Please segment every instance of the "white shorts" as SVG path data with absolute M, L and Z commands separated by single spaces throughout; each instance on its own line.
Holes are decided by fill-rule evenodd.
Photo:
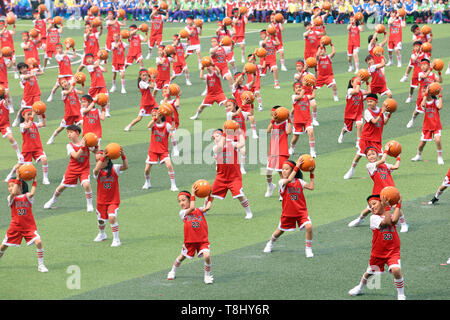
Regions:
M 443 182 L 442 181 L 442 186 L 446 187 L 450 187 L 450 182 L 448 177 L 446 175 Z
M 201 45 L 199 44 L 195 45 L 192 45 L 188 46 L 186 51 L 187 55 L 189 55 L 193 53 L 194 52 L 200 52 L 201 50 Z

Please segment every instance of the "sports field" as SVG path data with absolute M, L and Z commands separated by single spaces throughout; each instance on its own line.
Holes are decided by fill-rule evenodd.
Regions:
M 68 162 L 66 152 L 67 136 L 63 131 L 50 146 L 45 144 L 63 116 L 64 107 L 58 91 L 53 102 L 47 104 L 47 128 L 40 131 L 42 142 L 49 161 L 50 185 L 42 185 L 42 170 L 38 164 L 38 187 L 33 210 L 45 250 L 45 262 L 50 272 L 43 275 L 37 271 L 35 247 L 9 248 L 0 261 L 0 295 L 2 299 L 186 299 L 355 299 L 396 299 L 396 291 L 391 274 L 383 275 L 378 289 L 366 290 L 363 296 L 349 297 L 347 292 L 358 283 L 368 264 L 372 235 L 367 222 L 356 228 L 347 227 L 348 222 L 355 218 L 366 205 L 365 199 L 371 193 L 373 184 L 365 168 L 366 160 L 361 160 L 352 179 L 344 181 L 343 176 L 349 168 L 355 153 L 355 132 L 345 136 L 343 144 L 339 145 L 337 139 L 343 124 L 347 82 L 354 75 L 347 72 L 347 33 L 345 25 L 327 25 L 327 31 L 337 49 L 333 64 L 340 102 L 333 102 L 331 89 L 324 88 L 317 93 L 319 127 L 315 127 L 316 145 L 316 186 L 314 191 L 305 193 L 314 232 L 313 250 L 315 257 L 307 260 L 304 253 L 304 231 L 285 234 L 276 242 L 272 253 L 266 254 L 261 251 L 280 221 L 281 207 L 276 191 L 271 198 L 264 198 L 266 187 L 264 158 L 246 166 L 247 174 L 243 176 L 244 189 L 254 215 L 252 220 L 244 220 L 244 209 L 229 193 L 225 201 L 215 200 L 207 217 L 211 247 L 214 284 L 208 286 L 203 283 L 203 260 L 183 261 L 174 281 L 167 281 L 166 277 L 183 243 L 183 224 L 180 219 L 176 193 L 171 192 L 166 166 L 153 166 L 152 171 L 152 189 L 143 191 L 145 163 L 150 139 L 146 118 L 126 133 L 122 130 L 138 113 L 140 98 L 137 82 L 138 65 L 128 68 L 126 74 L 127 95 L 120 94 L 120 89 L 111 95 L 111 117 L 103 122 L 102 147 L 111 142 L 121 143 L 128 157 L 130 168 L 120 177 L 121 203 L 118 217 L 122 247 L 111 248 L 111 231 L 107 225 L 108 240 L 101 243 L 92 242 L 98 232 L 96 213 L 87 213 L 84 193 L 81 187 L 66 190 L 59 199 L 56 209 L 44 211 L 43 206 L 60 182 Z M 446 174 L 450 163 L 450 113 L 447 105 L 450 76 L 443 75 L 444 108 L 441 112 L 444 166 L 437 166 L 436 145 L 428 142 L 420 162 L 411 162 L 420 138 L 423 116 L 419 116 L 412 129 L 406 128 L 415 104 L 405 104 L 410 83 L 400 83 L 413 48 L 408 24 L 403 33 L 403 68 L 386 67 L 386 81 L 400 107 L 384 129 L 383 143 L 395 138 L 403 147 L 401 167 L 393 175 L 396 185 L 402 194 L 405 216 L 410 227 L 409 232 L 400 234 L 402 245 L 402 267 L 408 299 L 450 299 L 450 266 L 439 266 L 450 257 L 449 226 L 450 193 L 444 193 L 436 206 L 427 205 Z M 173 159 L 177 185 L 180 190 L 189 190 L 194 181 L 201 178 L 214 182 L 215 164 L 208 159 L 203 163 L 191 164 L 211 143 L 209 129 L 222 127 L 225 117 L 225 111 L 217 105 L 204 111 L 197 122 L 190 120 L 202 99 L 200 94 L 206 86 L 199 76 L 196 57 L 189 57 L 188 64 L 193 86 L 186 86 L 183 75 L 175 81 L 182 87 L 180 118 L 180 127 L 192 133 L 179 139 L 182 164 Z M 280 72 L 280 90 L 274 90 L 271 74 L 262 79 L 263 112 L 255 111 L 260 137 L 259 147 L 266 147 L 264 132 L 270 121 L 270 108 L 274 105 L 291 106 L 292 84 L 296 60 L 304 56 L 303 25 L 286 24 L 283 36 L 288 72 Z M 433 58 L 439 57 L 447 63 L 450 59 L 450 38 L 448 25 L 433 25 Z M 2 181 L 16 161 L 16 155 L 5 138 L 1 143 L 0 172 Z M 4 236 L 10 221 L 10 211 L 7 205 L 7 187 L 5 183 L 0 189 L 0 199 L 4 199 L 0 208 L 0 237 Z M 58 74 L 54 67 L 38 79 L 44 102 L 47 98 Z M 262 24 L 248 24 L 246 39 L 246 53 L 251 53 L 257 46 Z M 216 24 L 206 22 L 201 43 L 204 56 L 209 48 L 209 37 L 215 32 Z M 10 73 L 10 90 L 17 112 L 23 91 Z M 31 28 L 31 22 L 22 21 L 17 24 L 15 40 L 16 54 L 22 54 L 20 32 Z M 64 28 L 63 38 L 73 37 L 81 54 L 82 48 L 82 29 Z M 373 32 L 366 28 L 361 35 L 360 68 L 365 68 L 364 58 L 367 54 L 367 36 Z M 70 289 L 70 268 L 81 272 L 80 289 Z M 164 39 L 168 40 L 185 25 L 165 24 Z M 296 155 L 309 152 L 307 138 L 302 135 L 296 148 Z M 145 67 L 155 66 L 155 49 L 152 58 L 145 61 Z M 240 48 L 235 48 L 235 57 L 241 71 Z M 111 65 L 105 75 L 109 89 L 111 83 Z M 14 136 L 21 146 L 19 128 L 13 128 Z M 225 93 L 231 97 L 227 83 L 222 82 Z M 103 47 L 106 37 L 106 27 L 99 44 Z M 190 152 L 183 152 L 182 145 L 192 145 Z M 194 123 L 202 129 L 194 136 Z M 267 154 L 266 149 L 258 150 L 262 156 Z M 91 179 L 92 187 L 96 190 L 95 180 Z M 148 50 L 145 45 L 143 51 L 144 58 Z M 57 66 L 54 59 L 50 66 Z

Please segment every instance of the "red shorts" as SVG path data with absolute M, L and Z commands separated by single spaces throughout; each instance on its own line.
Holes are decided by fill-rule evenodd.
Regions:
M 9 125 L 8 123 L 8 125 L 0 127 L 0 132 L 3 138 L 7 138 L 5 137 L 9 134 L 12 134 L 12 131 Z
M 226 60 L 227 62 L 231 62 L 235 61 L 234 54 L 234 52 L 232 51 L 227 54 L 226 55 Z
M 202 103 L 202 105 L 211 106 L 215 103 L 219 104 L 219 105 L 226 102 L 227 98 L 224 93 L 220 93 L 222 94 L 214 95 L 207 94 Z
M 395 49 L 400 50 L 402 49 L 402 42 L 400 41 L 389 41 L 388 44 L 388 50 L 391 51 Z
M 199 243 L 184 243 L 183 246 L 181 253 L 184 256 L 189 259 L 193 259 L 195 255 L 196 251 L 197 253 L 199 258 L 203 256 L 203 252 L 210 252 L 210 246 L 209 242 L 201 242 Z
M 410 85 L 411 87 L 416 88 L 419 86 L 418 74 L 413 74 Z
M 150 151 L 149 150 L 148 155 L 146 161 L 147 164 L 158 164 L 158 160 L 160 164 L 166 163 L 164 162 L 169 159 L 170 159 L 168 152 L 161 153 L 157 153 Z
M 7 232 L 3 241 L 2 244 L 8 246 L 20 246 L 23 238 L 25 239 L 26 243 L 28 246 L 34 243 L 35 240 L 40 239 L 40 237 L 36 229 L 30 230 L 17 230 L 13 228 L 10 227 Z
M 150 35 L 148 43 L 150 48 L 153 48 L 155 44 L 158 46 L 161 44 L 162 40 L 162 34 L 159 34 L 155 35 Z
M 170 79 L 155 79 L 155 90 L 162 90 L 162 88 L 163 88 L 165 84 L 170 84 Z
M 0 82 L 0 86 L 1 85 L 6 89 L 8 89 L 8 82 Z
M 276 52 L 284 51 L 283 44 L 284 43 L 280 43 L 280 44 L 276 46 Z
M 316 87 L 319 88 L 320 88 L 324 85 L 328 86 L 326 87 L 330 87 L 334 84 L 336 84 L 333 73 L 332 75 L 324 77 L 318 78 L 316 83 Z
M 438 130 L 422 130 L 421 141 L 431 141 L 437 136 L 441 136 L 441 129 L 436 129 Z
M 107 37 L 105 45 L 105 47 L 107 51 L 111 51 L 111 45 L 114 40 L 112 39 L 114 38 L 109 38 Z
M 356 122 L 356 123 L 360 122 L 362 125 L 363 121 L 363 117 L 361 116 L 355 119 L 345 118 L 344 121 L 344 125 L 345 129 L 347 132 L 351 132 L 353 127 L 353 123 Z
M 267 67 L 272 73 L 273 69 L 273 68 L 277 67 L 277 61 L 275 60 L 266 60 L 268 59 L 265 60 L 266 64 L 266 73 L 267 71 Z
M 94 98 L 97 94 L 102 93 L 106 93 L 104 94 L 108 95 L 108 91 L 106 87 L 90 87 L 88 91 L 88 94 L 92 97 Z
M 304 228 L 306 224 L 311 224 L 311 222 L 310 218 L 307 214 L 307 213 L 303 216 L 296 217 L 286 216 L 281 215 L 279 226 L 278 224 L 278 229 L 282 231 L 295 231 L 296 227 L 298 226 L 301 231 Z
M 293 129 L 293 133 L 294 135 L 298 135 L 302 134 L 308 130 L 309 129 L 313 129 L 313 127 L 311 121 L 307 122 L 309 123 L 294 123 Z
M 113 74 L 115 72 L 124 72 L 125 70 L 125 64 L 112 64 L 112 70 Z
M 152 116 L 152 110 L 157 107 L 159 106 L 156 103 L 152 106 L 141 106 L 139 110 L 139 116 Z
M 61 127 L 65 128 L 73 124 L 79 125 L 78 124 L 81 122 L 83 118 L 79 115 L 75 116 L 65 116 L 62 120 L 60 124 L 60 128 Z
M 350 56 L 354 54 L 354 53 L 358 53 L 359 51 L 360 45 L 358 44 L 348 43 L 347 51 L 347 55 Z
M 232 37 L 232 40 L 237 44 L 245 44 L 245 35 L 243 36 L 236 36 Z
M 282 171 L 282 167 L 285 161 L 289 159 L 289 156 L 283 155 L 270 155 L 268 156 L 267 169 L 269 170 L 273 170 L 275 171 L 280 172 Z
M 185 64 L 174 64 L 173 67 L 173 74 L 177 76 L 182 74 L 181 73 L 185 70 L 185 68 L 188 66 Z
M 24 96 L 21 103 L 21 107 L 26 108 L 32 108 L 32 106 L 34 103 L 35 102 L 40 101 L 40 95 L 35 95 L 37 96 Z
M 41 159 L 46 157 L 46 155 L 44 151 L 42 150 L 34 150 L 36 151 L 24 152 L 22 150 L 22 152 L 19 159 L 19 163 L 31 163 L 33 159 L 37 162 L 39 162 Z
M 117 217 L 117 215 L 119 208 L 119 204 L 98 204 L 97 202 L 97 210 L 96 208 L 98 220 L 108 220 L 109 216 L 112 216 Z
M 228 66 L 225 62 L 225 64 L 221 64 L 217 65 L 216 63 L 216 65 L 219 69 L 223 79 L 225 79 L 227 75 L 230 75 L 231 77 L 231 74 L 229 70 Z
M 391 268 L 396 267 L 400 267 L 401 269 L 400 254 L 393 254 L 392 256 L 384 258 L 377 257 L 371 255 L 369 263 L 369 266 L 367 270 L 367 273 L 372 274 L 378 272 L 384 272 L 384 267 L 387 263 L 389 272 Z
M 213 197 L 220 199 L 225 199 L 228 190 L 230 190 L 233 198 L 236 198 L 244 195 L 242 188 L 242 180 L 236 179 L 232 181 L 227 180 L 229 181 L 218 179 L 217 176 L 213 184 L 211 193 Z
M 361 156 L 366 156 L 365 153 L 364 153 L 367 147 L 372 146 L 376 148 L 377 152 L 381 157 L 382 153 L 382 149 L 381 142 L 371 141 L 360 139 L 358 145 L 358 147 L 357 154 Z
M 63 186 L 68 187 L 76 187 L 79 179 L 81 185 L 85 182 L 90 182 L 90 175 L 89 168 L 81 173 L 77 173 L 70 171 L 66 171 L 66 172 L 61 183 Z
M 140 62 L 138 61 L 142 60 L 142 55 L 141 53 L 137 53 L 135 54 L 128 54 L 126 58 L 126 64 L 129 65 L 131 65 L 136 59 L 136 62 Z
M 370 86 L 371 92 L 372 93 L 376 94 L 385 95 L 389 90 L 386 85 L 382 86 Z
M 53 56 L 55 52 L 54 48 L 53 50 L 46 50 L 45 55 L 46 58 L 49 58 L 53 57 Z

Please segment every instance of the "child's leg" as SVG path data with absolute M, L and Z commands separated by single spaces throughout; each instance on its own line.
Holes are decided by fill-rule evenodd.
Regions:
M 349 170 L 344 176 L 344 179 L 349 179 L 353 176 L 354 172 L 355 169 L 361 157 L 360 155 L 356 154 L 352 162 L 351 168 Z
M 244 63 L 245 61 L 245 44 L 241 43 L 240 45 L 241 51 L 241 62 Z
M 117 217 L 110 213 L 108 213 L 108 218 L 111 228 L 112 233 L 113 235 L 113 239 L 118 242 L 120 242 L 119 235 L 119 225 L 116 218 Z
M 281 67 L 283 71 L 287 71 L 285 64 L 284 51 L 282 50 L 278 53 L 280 53 L 280 57 Z
M 168 174 L 170 179 L 171 185 L 171 190 L 174 191 L 178 191 L 178 188 L 176 187 L 175 178 L 175 173 L 173 167 L 173 166 L 170 159 L 167 159 L 165 162 L 166 166 L 168 170 Z
M 133 120 L 132 121 L 125 129 L 125 131 L 127 131 L 131 129 L 131 127 L 132 127 L 136 124 L 142 120 L 142 116 L 141 115 L 137 115 L 139 116 Z
M 314 125 L 318 126 L 317 119 L 317 104 L 315 100 L 314 101 L 310 101 L 310 105 L 311 109 L 312 118 Z
M 93 211 L 92 198 L 92 191 L 91 186 L 89 181 L 87 181 L 82 184 L 82 185 L 85 191 L 85 195 L 87 204 L 87 211 L 89 212 Z
M 169 273 L 168 278 L 168 280 L 173 280 L 175 277 L 176 272 L 178 268 L 179 268 L 183 260 L 184 262 L 185 258 L 185 255 L 184 257 L 181 253 L 175 260 L 171 270 Z
M 244 209 L 246 213 L 245 219 L 251 219 L 253 216 L 248 200 L 245 195 L 244 195 L 237 198 L 240 202 L 240 203 Z
M 310 153 L 311 156 L 315 157 L 316 153 L 315 152 L 315 143 L 314 130 L 311 128 L 307 130 L 307 133 L 309 137 Z
M 358 52 L 355 52 L 354 50 L 353 57 L 353 58 L 355 66 L 355 71 L 358 71 L 359 69 L 359 61 Z
M 38 264 L 40 268 L 43 268 L 42 272 L 47 272 L 49 271 L 45 268 L 44 261 L 44 250 L 42 242 L 40 238 L 34 241 L 37 249 L 37 252 Z
M 12 148 L 13 148 L 16 153 L 16 154 L 19 159 L 21 153 L 20 152 L 17 142 L 14 138 L 12 134 L 8 134 L 6 137 L 10 143 Z
M 400 267 L 393 267 L 391 270 L 392 273 L 394 277 L 394 283 L 397 289 L 398 296 L 400 299 L 400 297 L 404 298 L 405 295 L 404 290 L 404 280 Z
M 43 180 L 43 184 L 50 184 L 50 182 L 48 180 L 48 161 L 46 157 L 44 157 L 40 160 L 42 163 Z
M 53 133 L 47 142 L 48 145 L 53 144 L 54 140 L 54 139 L 60 132 L 64 130 L 64 127 L 59 126 Z
M 195 120 L 198 119 L 198 118 L 200 114 L 206 106 L 202 104 L 201 104 L 197 110 L 196 114 L 194 116 L 190 117 L 191 120 Z
M 444 164 L 444 162 L 442 158 L 442 148 L 441 139 L 440 135 L 435 135 L 434 138 L 436 144 L 438 157 L 438 163 L 440 164 Z
M 0 259 L 1 259 L 8 247 L 9 246 L 7 246 L 3 244 L 1 245 L 0 246 Z
M 152 164 L 146 163 L 145 170 L 144 169 L 145 182 L 144 189 L 147 185 L 147 188 L 149 188 L 151 187 L 151 183 L 150 178 Z
M 122 93 L 126 93 L 125 88 L 125 72 L 123 71 L 120 72 L 121 80 Z
M 278 75 L 278 70 L 277 66 L 274 66 L 273 69 L 274 85 L 279 88 Z
M 252 110 L 252 113 L 248 115 L 248 119 L 250 120 L 252 133 L 252 138 L 257 139 L 258 137 L 256 126 L 256 121 Z
M 47 100 L 47 102 L 51 102 L 53 100 L 53 96 L 57 89 L 58 89 L 59 85 L 58 78 L 56 82 L 56 83 L 53 87 L 49 96 Z
M 298 140 L 299 139 L 299 135 L 297 134 L 293 134 L 292 137 L 290 144 L 290 148 L 289 153 L 292 154 L 294 153 L 295 147 Z
M 313 224 L 309 223 L 305 225 L 305 250 L 307 257 L 313 257 L 312 248 L 313 234 L 313 230 L 312 225 Z
M 335 101 L 338 101 L 338 98 L 337 85 L 335 84 L 332 85 L 332 90 Z

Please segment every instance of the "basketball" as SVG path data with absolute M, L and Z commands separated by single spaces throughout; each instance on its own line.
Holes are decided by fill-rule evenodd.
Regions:
M 421 49 L 422 51 L 427 53 L 432 51 L 432 44 L 428 42 L 424 42 L 421 47 Z
M 149 67 L 151 68 L 147 68 L 149 69 L 147 70 L 151 77 L 157 78 L 156 77 L 158 74 L 157 68 L 153 67 Z
M 224 27 L 225 26 L 229 26 L 232 25 L 232 19 L 229 17 L 225 17 L 222 22 L 223 22 Z
M 434 70 L 439 71 L 443 70 L 444 66 L 444 61 L 441 59 L 434 59 L 432 63 L 432 66 Z
M 301 164 L 300 169 L 303 171 L 311 171 L 315 169 L 315 160 L 311 155 L 307 154 L 303 154 L 301 157 L 305 161 Z
M 428 86 L 428 93 L 433 96 L 438 96 L 442 90 L 442 89 L 441 85 L 437 82 L 434 82 Z
M 117 12 L 117 16 L 120 18 L 124 18 L 126 15 L 126 11 L 123 9 L 119 9 Z
M 396 100 L 392 99 L 393 98 L 389 98 L 384 101 L 384 105 L 386 106 L 386 111 L 391 112 L 389 113 L 394 113 L 397 109 L 397 104 Z
M 2 85 L 0 85 L 0 97 L 3 97 L 6 91 L 5 87 Z
M 320 26 L 323 25 L 323 19 L 320 17 L 316 17 L 313 22 L 314 22 L 315 27 L 316 26 Z
M 367 69 L 360 69 L 357 74 L 361 79 L 363 81 L 368 81 L 370 77 L 370 74 Z
M 165 2 L 161 2 L 160 7 L 162 10 L 167 10 L 168 8 L 168 4 Z
M 332 5 L 330 2 L 326 1 L 325 1 L 322 6 L 323 9 L 328 11 L 329 10 L 331 9 Z
M 166 117 L 172 115 L 173 111 L 174 111 L 172 105 L 168 103 L 164 103 L 160 105 L 158 109 L 161 115 Z
M 108 51 L 107 51 L 103 49 L 98 51 L 98 56 L 101 60 L 105 60 L 108 59 Z
M 29 35 L 33 38 L 34 38 L 38 37 L 39 33 L 39 31 L 33 28 L 33 30 L 32 28 L 29 32 Z
M 32 68 L 34 68 L 38 66 L 38 62 L 37 61 L 34 57 L 31 57 L 29 58 L 25 61 L 28 66 Z
M 241 98 L 243 104 L 245 100 L 246 102 L 247 100 L 247 104 L 249 104 L 253 103 L 254 99 L 254 94 L 250 91 L 244 91 L 243 93 L 242 91 Z
M 227 36 L 224 36 L 221 41 L 222 45 L 224 46 L 228 46 L 232 45 L 232 41 L 231 37 Z
M 129 31 L 127 29 L 123 29 L 122 31 L 121 29 L 121 37 L 124 39 L 128 39 L 130 35 Z
M 6 23 L 10 25 L 13 25 L 15 22 L 15 16 L 11 14 L 8 14 L 6 18 Z
M 275 15 L 275 20 L 277 23 L 281 23 L 284 21 L 284 17 L 283 14 L 279 13 L 278 13 L 276 14 Z
M 312 57 L 308 57 L 310 58 L 307 58 L 305 62 L 306 62 L 306 65 L 310 68 L 315 68 L 317 66 L 317 62 L 316 58 Z
M 401 17 L 405 17 L 406 15 L 406 10 L 403 8 L 401 8 L 397 10 L 399 16 Z
M 39 115 L 44 114 L 46 110 L 46 106 L 44 102 L 40 101 L 35 101 L 32 106 L 32 110 L 37 114 Z
M 210 67 L 212 65 L 212 61 L 211 57 L 207 56 L 206 56 L 201 59 L 201 63 L 203 67 Z
M 400 154 L 402 150 L 401 144 L 398 142 L 394 140 L 392 140 L 387 143 L 387 144 L 389 147 L 387 154 L 392 157 L 398 157 Z
M 64 42 L 64 43 L 67 49 L 68 48 L 73 48 L 75 44 L 75 43 L 74 39 L 69 37 L 70 38 L 66 38 Z
M 101 19 L 100 17 L 96 17 L 96 18 L 92 20 L 92 25 L 93 27 L 97 27 L 101 25 L 102 23 Z
M 74 76 L 76 83 L 81 84 L 85 83 L 86 79 L 86 75 L 82 72 L 76 72 Z
M 115 143 L 111 143 L 106 146 L 105 150 L 104 150 L 107 157 L 114 160 L 115 159 L 119 158 L 121 155 L 121 148 L 119 144 Z
M 200 28 L 203 26 L 203 21 L 200 19 L 195 19 L 194 22 L 195 25 Z
M 331 38 L 328 36 L 325 35 L 321 37 L 320 41 L 323 46 L 329 45 L 331 42 Z
M 47 9 L 45 5 L 46 4 L 40 4 L 38 7 L 39 12 L 43 12 L 47 11 Z
M 204 198 L 209 196 L 211 192 L 211 187 L 208 181 L 206 180 L 200 179 L 195 182 L 193 186 L 196 190 L 194 195 L 200 198 Z
M 53 19 L 54 24 L 62 24 L 63 18 L 59 16 L 55 16 Z
M 363 20 L 364 17 L 362 13 L 361 12 L 357 12 L 354 16 L 354 17 L 356 21 L 360 21 Z
M 35 167 L 31 164 L 25 164 L 21 166 L 20 166 L 18 170 L 19 172 L 19 178 L 23 180 L 28 181 L 33 179 L 36 177 L 37 171 Z
M 391 206 L 396 205 L 400 199 L 400 194 L 397 188 L 396 188 L 392 186 L 388 186 L 384 188 L 383 188 L 380 193 L 380 197 L 385 197 Z
M 247 7 L 243 6 L 242 5 L 239 9 L 239 13 L 242 14 L 246 14 L 248 10 Z
M 90 8 L 90 12 L 95 15 L 97 15 L 99 12 L 99 7 L 95 6 L 93 6 Z
M 166 54 L 167 55 L 171 55 L 175 53 L 175 47 L 173 45 L 169 44 L 165 46 L 164 50 Z
M 375 31 L 378 33 L 384 33 L 385 31 L 385 26 L 383 24 L 379 24 L 375 27 Z
M 183 29 L 181 29 L 179 33 L 180 37 L 183 38 L 187 38 L 189 35 L 187 30 Z
M 274 114 L 277 123 L 278 122 L 282 122 L 288 119 L 290 115 L 290 111 L 287 108 L 283 107 L 278 107 L 280 108 L 275 109 Z
M 97 93 L 97 104 L 101 106 L 106 106 L 108 103 L 109 99 L 108 95 L 107 95 L 103 93 L 99 93 L 98 95 Z
M 147 24 L 145 23 L 141 23 L 143 24 L 139 25 L 138 29 L 143 32 L 145 33 L 148 32 L 149 28 Z
M 268 34 L 273 35 L 275 35 L 276 31 L 276 28 L 272 26 L 268 26 L 266 30 Z
M 2 55 L 6 57 L 8 57 L 12 56 L 13 51 L 12 50 L 10 47 L 4 47 L 0 50 L 2 51 Z
M 94 133 L 90 132 L 89 132 L 84 135 L 84 137 L 86 142 L 86 146 L 89 147 L 94 147 L 98 145 L 98 139 L 97 137 Z
M 380 56 L 384 54 L 384 49 L 380 46 L 375 46 L 373 49 L 373 53 L 378 56 Z
M 252 73 L 252 74 L 256 72 L 257 70 L 257 68 L 255 64 L 251 63 L 246 63 L 244 67 L 244 70 L 248 73 Z
M 431 33 L 432 30 L 430 26 L 428 25 L 424 25 L 423 27 L 422 25 L 421 32 L 425 35 L 426 35 L 430 33 Z
M 180 88 L 178 84 L 174 83 L 172 83 L 171 85 L 170 83 L 168 90 L 169 88 L 169 92 L 171 96 L 178 96 L 180 92 L 181 89 Z
M 256 51 L 256 56 L 261 57 L 259 58 L 265 57 L 267 53 L 266 49 L 261 47 L 262 48 L 258 48 Z
M 240 128 L 238 123 L 234 120 L 227 120 L 226 122 L 225 120 L 223 127 L 226 129 L 234 130 L 238 130 Z
M 303 85 L 308 86 L 314 86 L 316 82 L 316 79 L 314 75 L 310 74 L 306 74 L 302 79 L 303 83 Z

